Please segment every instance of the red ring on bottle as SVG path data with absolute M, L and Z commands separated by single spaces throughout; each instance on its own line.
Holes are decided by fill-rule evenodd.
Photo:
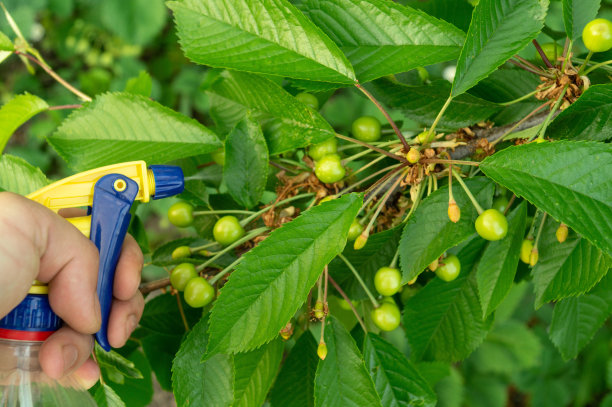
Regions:
M 56 331 L 25 331 L 4 329 L 0 328 L 0 338 L 3 339 L 13 340 L 30 341 L 44 341 Z

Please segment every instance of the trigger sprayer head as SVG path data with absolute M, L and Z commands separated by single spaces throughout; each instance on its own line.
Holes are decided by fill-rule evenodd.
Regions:
M 172 196 L 179 194 L 184 190 L 184 176 L 181 168 L 177 166 L 157 165 L 151 165 L 149 168 L 149 175 L 152 175 L 154 182 L 154 190 L 153 198 L 155 200 Z

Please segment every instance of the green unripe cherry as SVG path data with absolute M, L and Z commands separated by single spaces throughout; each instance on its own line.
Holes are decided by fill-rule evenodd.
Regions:
M 177 202 L 170 207 L 167 214 L 169 221 L 174 225 L 178 227 L 187 227 L 192 225 L 194 220 L 193 215 L 193 206 L 188 203 L 184 202 Z
M 224 166 L 225 160 L 225 150 L 222 148 L 210 154 L 213 160 L 217 165 Z
M 236 217 L 229 215 L 221 218 L 216 222 L 213 228 L 213 235 L 216 242 L 222 245 L 229 245 L 235 242 L 244 236 L 245 232 L 243 228 Z
M 495 209 L 487 209 L 479 215 L 475 223 L 475 227 L 478 234 L 483 238 L 490 241 L 495 241 L 503 239 L 506 235 L 508 230 L 508 223 L 506 218 L 502 213 Z
M 606 19 L 599 18 L 591 21 L 587 24 L 583 30 L 583 42 L 588 50 L 594 52 L 604 52 L 610 50 L 612 47 L 612 22 Z
M 308 155 L 316 161 L 322 158 L 327 155 L 334 154 L 337 152 L 337 142 L 335 138 L 331 138 L 322 142 L 311 145 L 308 150 Z
M 316 111 L 319 109 L 319 102 L 317 98 L 313 95 L 312 94 L 303 92 L 296 95 L 295 98 L 304 104 Z
M 184 296 L 186 303 L 194 308 L 200 308 L 206 306 L 214 300 L 215 296 L 215 290 L 205 278 L 201 277 L 197 277 L 190 280 L 185 287 Z
M 458 276 L 461 269 L 461 265 L 460 261 L 456 255 L 450 255 L 443 259 L 439 266 L 436 268 L 435 273 L 438 277 L 444 281 L 449 282 L 455 280 Z
M 318 161 L 315 166 L 315 174 L 320 181 L 324 183 L 334 183 L 339 181 L 343 179 L 346 173 L 344 167 L 342 166 L 340 157 L 336 154 L 333 154 L 325 156 Z
M 194 265 L 190 263 L 181 263 L 173 269 L 170 277 L 170 281 L 172 285 L 175 289 L 182 292 L 190 281 L 198 276 Z
M 183 258 L 188 257 L 191 255 L 191 251 L 189 247 L 187 246 L 178 246 L 172 253 L 172 259 L 176 260 L 179 259 Z
M 349 230 L 348 235 L 348 240 L 351 241 L 355 240 L 362 232 L 363 231 L 363 227 L 356 218 L 352 223 Z
M 379 140 L 381 136 L 381 124 L 377 118 L 370 116 L 364 116 L 355 120 L 352 125 L 352 130 L 353 136 L 359 140 L 366 142 L 373 142 Z
M 401 316 L 398 306 L 393 302 L 383 301 L 378 308 L 372 310 L 371 316 L 374 323 L 378 328 L 384 331 L 392 331 L 397 328 L 400 324 L 401 320 Z
M 398 269 L 390 267 L 381 267 L 376 273 L 374 279 L 374 284 L 376 289 L 381 295 L 386 296 L 391 296 L 398 292 L 401 287 L 401 274 Z

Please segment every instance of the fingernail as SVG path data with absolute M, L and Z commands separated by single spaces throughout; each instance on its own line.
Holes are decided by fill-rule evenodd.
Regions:
M 64 362 L 64 366 L 63 370 L 66 375 L 70 370 L 73 369 L 78 357 L 78 351 L 74 345 L 65 345 L 62 349 L 63 360 Z
M 138 318 L 133 314 L 132 314 L 128 316 L 126 323 L 126 338 L 129 338 L 133 331 L 134 331 L 138 324 Z

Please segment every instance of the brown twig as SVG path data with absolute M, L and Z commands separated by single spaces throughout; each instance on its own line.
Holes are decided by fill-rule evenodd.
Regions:
M 164 278 L 157 280 L 146 283 L 140 285 L 139 289 L 142 294 L 145 295 L 156 290 L 164 288 L 170 285 L 170 279 L 168 278 Z
M 545 54 L 539 43 L 538 43 L 536 39 L 533 39 L 532 43 L 533 43 L 536 49 L 543 61 L 549 69 L 554 67 L 548 58 Z
M 534 69 L 519 62 L 509 58 L 508 62 L 513 64 L 522 69 L 539 76 L 543 76 L 552 79 L 554 78 L 552 76 L 548 74 L 538 70 L 534 70 Z

